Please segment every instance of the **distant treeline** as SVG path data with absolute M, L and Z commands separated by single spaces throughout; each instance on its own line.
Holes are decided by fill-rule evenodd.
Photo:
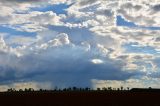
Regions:
M 26 92 L 31 91 L 123 91 L 130 90 L 128 86 L 125 90 L 123 87 L 117 88 L 107 87 L 106 89 L 106 87 L 94 89 L 87 87 L 84 88 L 74 87 L 62 88 L 64 89 L 56 87 L 54 89 L 50 90 L 43 89 L 35 90 L 32 88 L 28 88 L 16 90 L 15 88 L 11 88 L 6 91 L 9 92 L 17 92 L 17 91 L 21 92 L 28 91 Z
M 9 92 L 28 92 L 39 91 L 43 92 L 48 91 L 137 91 L 135 92 L 140 91 L 160 91 L 160 89 L 152 89 L 151 87 L 147 88 L 134 88 L 130 89 L 129 87 L 125 88 L 123 87 L 117 88 L 107 87 L 106 89 L 106 87 L 94 89 L 92 89 L 88 87 L 85 88 L 71 87 L 61 89 L 57 87 L 54 88 L 56 89 L 50 90 L 43 89 L 35 90 L 32 88 L 28 88 L 16 90 L 15 88 L 11 88 L 6 91 Z

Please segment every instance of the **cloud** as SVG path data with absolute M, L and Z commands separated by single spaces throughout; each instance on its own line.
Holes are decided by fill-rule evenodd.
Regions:
M 33 15 L 32 13 L 29 15 L 32 15 L 32 18 L 31 16 L 29 20 L 32 22 L 36 22 L 36 20 L 39 20 L 37 23 L 41 25 L 41 24 L 46 25 L 44 24 L 56 25 L 60 24 L 60 20 L 61 18 L 54 13 L 50 11 L 48 12 L 33 12 Z
M 97 64 L 102 64 L 104 62 L 102 60 L 98 59 L 95 59 L 91 60 L 92 63 Z
M 78 3 L 82 6 L 91 4 L 96 2 L 96 0 L 83 0 Z
M 15 89 L 16 90 L 21 90 L 19 89 L 25 90 L 27 87 L 27 89 L 32 88 L 35 90 L 44 89 L 53 89 L 51 84 L 48 82 L 14 82 L 16 83 L 11 83 L 3 85 L 0 85 L 0 91 L 3 92 L 1 91 L 6 91 L 11 88 Z
M 71 0 L 53 0 L 43 1 L 25 0 L 21 2 L 18 0 L 2 0 L 0 3 L 0 8 L 2 11 L 0 14 L 0 25 L 6 28 L 10 28 L 13 30 L 26 33 L 23 36 L 23 33 L 16 35 L 11 32 L 6 32 L 6 34 L 2 34 L 0 41 L 0 66 L 1 70 L 0 79 L 0 83 L 6 83 L 10 81 L 13 83 L 23 80 L 25 82 L 31 81 L 40 82 L 47 81 L 54 85 L 61 87 L 76 86 L 92 86 L 92 80 L 95 79 L 101 82 L 105 83 L 109 81 L 109 86 L 116 82 L 117 86 L 121 84 L 127 86 L 135 83 L 139 86 L 145 86 L 144 82 L 149 80 L 145 79 L 141 81 L 140 77 L 145 77 L 154 78 L 159 69 L 159 60 L 158 60 L 160 48 L 159 47 L 159 30 L 155 30 L 142 28 L 141 29 L 122 26 L 117 26 L 117 16 L 122 16 L 127 21 L 135 23 L 136 25 L 149 27 L 152 26 L 159 26 L 159 15 L 158 5 L 153 2 L 149 4 L 148 2 L 144 0 L 137 3 L 131 0 L 130 2 L 118 1 L 109 1 L 103 0 L 99 1 L 91 0 L 79 0 L 75 1 Z M 33 10 L 30 8 L 38 8 L 42 6 L 46 7 L 51 4 L 56 5 L 54 4 L 64 3 L 70 6 L 66 9 L 66 14 L 57 14 L 52 11 L 39 11 Z M 31 32 L 36 34 L 32 35 L 31 36 Z
M 91 79 L 99 78 L 104 79 L 126 79 L 135 74 L 136 73 L 131 73 L 123 72 L 121 69 L 121 64 L 117 62 L 110 59 L 103 55 L 101 55 L 101 52 L 104 52 L 102 47 L 100 46 L 96 46 L 100 48 L 95 48 L 91 46 L 87 46 L 90 44 L 81 43 L 83 44 L 79 45 L 73 43 L 68 39 L 70 39 L 67 34 L 62 33 L 57 35 L 52 39 L 54 40 L 49 40 L 45 42 L 38 41 L 33 44 L 22 49 L 18 48 L 15 48 L 16 52 L 15 53 L 19 52 L 22 55 L 18 56 L 13 53 L 10 56 L 10 51 L 4 53 L 2 57 L 1 56 L 1 61 L 3 61 L 3 64 L 1 64 L 1 79 L 0 77 L 1 82 L 13 81 L 22 80 L 32 80 L 40 82 L 42 78 L 45 81 L 49 81 L 54 85 L 56 85 L 60 87 L 74 86 L 91 86 L 90 84 Z M 12 76 L 7 76 L 7 74 L 12 72 Z M 99 58 L 100 59 L 95 59 L 95 57 Z M 5 58 L 8 57 L 7 61 Z M 103 59 L 103 65 L 102 63 L 101 65 L 102 61 Z M 14 64 L 13 62 L 12 60 L 14 60 Z M 76 82 L 78 81 L 79 83 Z
M 159 13 L 160 9 L 160 4 L 156 5 L 155 5 L 152 7 L 154 11 L 158 11 Z
M 98 80 L 96 79 L 92 80 L 93 84 L 93 88 L 96 89 L 96 88 L 100 88 L 107 87 L 105 88 L 110 87 L 115 88 L 119 88 L 124 87 L 122 88 L 127 89 L 129 86 L 130 90 L 132 88 L 147 88 L 151 87 L 155 88 L 159 88 L 159 81 L 160 79 L 158 78 L 152 78 L 144 77 L 140 79 L 131 79 L 133 78 L 124 81 L 114 80 Z
M 24 1 L 18 0 L 1 0 L 2 2 L 6 1 L 4 2 L 38 2 L 43 0 L 22 0 Z
M 133 22 L 138 25 L 143 26 L 160 26 L 158 22 L 159 22 L 158 19 L 159 16 L 158 15 L 159 11 L 158 13 L 159 10 L 157 9 L 158 7 L 157 3 L 159 3 L 159 1 L 155 2 L 153 2 L 149 4 L 148 3 L 147 1 L 143 2 L 143 1 L 138 3 L 137 5 L 136 1 L 131 1 L 133 2 L 121 2 L 120 7 L 117 11 L 118 11 L 118 14 L 120 14 L 125 17 L 125 19 L 129 20 L 129 21 Z M 146 14 L 143 14 L 144 13 Z

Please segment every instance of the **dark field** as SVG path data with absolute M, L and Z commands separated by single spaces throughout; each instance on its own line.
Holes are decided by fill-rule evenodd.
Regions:
M 54 92 L 48 91 L 43 92 L 43 91 L 39 92 L 33 91 L 35 92 L 12 92 L 0 93 L 0 106 L 160 106 L 160 92 L 140 92 L 122 91 L 118 91 L 120 92 L 114 91 L 58 91 Z

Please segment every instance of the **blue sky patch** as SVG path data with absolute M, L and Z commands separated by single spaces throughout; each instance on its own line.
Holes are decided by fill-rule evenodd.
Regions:
M 152 30 L 160 30 L 160 27 L 140 27 L 142 28 Z
M 31 11 L 38 11 L 43 12 L 52 11 L 56 13 L 57 14 L 66 14 L 68 13 L 64 10 L 70 7 L 72 5 L 63 4 L 59 4 L 57 5 L 49 5 L 41 7 L 35 8 L 31 8 Z
M 122 16 L 117 16 L 117 26 L 122 26 L 133 27 L 137 27 L 137 25 L 135 23 L 126 21 L 123 17 L 122 19 Z
M 10 35 L 15 35 L 28 36 L 35 36 L 37 34 L 34 32 L 28 32 L 22 31 L 18 31 L 12 28 L 8 28 L 10 27 L 0 25 L 0 32 L 3 33 L 8 33 Z
M 117 17 L 117 21 L 116 22 L 117 26 L 121 26 L 132 27 L 144 29 L 153 30 L 160 30 L 160 27 L 155 27 L 151 26 L 153 27 L 147 26 L 139 26 L 134 23 L 135 22 L 130 22 L 124 19 L 122 16 L 118 15 Z
M 150 54 L 158 54 L 156 50 L 152 47 L 148 46 L 145 46 L 141 47 L 137 45 L 139 44 L 135 43 L 131 43 L 127 44 L 123 45 L 123 46 L 126 50 L 127 53 L 137 53 Z

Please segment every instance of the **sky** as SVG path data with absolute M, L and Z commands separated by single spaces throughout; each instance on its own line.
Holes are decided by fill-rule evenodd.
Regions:
M 117 88 L 123 86 L 124 88 L 128 87 L 132 88 L 137 87 L 139 88 L 146 87 L 160 88 L 160 17 L 160 0 L 0 0 L 0 91 L 4 91 L 10 88 L 21 89 L 28 88 L 41 89 L 53 89 L 57 87 L 61 88 L 74 86 L 79 87 L 90 87 L 94 89 L 105 87 L 112 87 Z

